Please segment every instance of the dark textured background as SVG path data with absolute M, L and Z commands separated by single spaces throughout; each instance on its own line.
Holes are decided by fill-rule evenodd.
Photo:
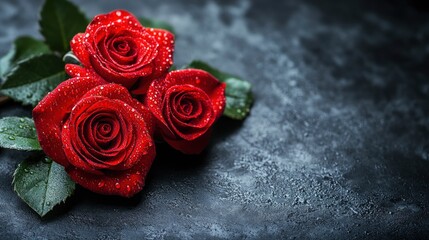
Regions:
M 144 190 L 132 199 L 98 196 L 80 188 L 67 206 L 58 209 L 55 216 L 42 220 L 13 193 L 11 185 L 13 171 L 26 154 L 0 149 L 0 239 L 40 239 L 49 238 L 73 239 L 206 238 L 312 238 L 316 239 L 385 238 L 428 238 L 429 228 L 429 16 L 415 1 L 328 1 L 322 0 L 306 1 L 238 1 L 219 0 L 165 1 L 73 0 L 90 16 L 119 8 L 131 10 L 134 14 L 165 20 L 175 27 L 177 35 L 175 64 L 181 66 L 195 59 L 202 59 L 223 70 L 242 76 L 254 84 L 255 102 L 250 117 L 242 124 L 224 119 L 220 121 L 210 149 L 199 158 L 189 158 L 164 150 L 154 165 Z M 5 54 L 15 36 L 26 34 L 39 37 L 37 21 L 41 1 L 1 0 L 0 5 L 0 55 Z M 30 110 L 12 103 L 1 107 L 0 116 L 30 116 Z

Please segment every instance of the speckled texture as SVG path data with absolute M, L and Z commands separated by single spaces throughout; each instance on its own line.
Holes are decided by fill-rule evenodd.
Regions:
M 207 61 L 225 71 L 242 76 L 254 84 L 255 102 L 250 116 L 243 124 L 224 119 L 219 122 L 210 149 L 198 158 L 183 157 L 161 146 L 145 188 L 138 196 L 128 200 L 101 196 L 79 189 L 69 205 L 58 210 L 56 216 L 42 220 L 13 193 L 11 185 L 13 171 L 26 154 L 13 151 L 0 150 L 0 230 L 2 239 L 38 239 L 51 238 L 73 239 L 210 238 L 295 238 L 299 239 L 424 238 L 429 234 L 429 69 L 429 14 L 411 5 L 418 1 L 334 1 L 261 1 L 196 0 L 188 1 L 123 1 L 111 0 L 95 1 L 75 0 L 89 16 L 123 7 L 137 15 L 157 18 L 171 22 L 177 31 L 175 63 L 181 66 L 197 58 Z M 0 4 L 0 53 L 5 54 L 15 36 L 25 34 L 38 36 L 36 21 L 41 1 L 3 0 Z M 1 107 L 0 116 L 30 116 L 30 109 L 11 104 Z

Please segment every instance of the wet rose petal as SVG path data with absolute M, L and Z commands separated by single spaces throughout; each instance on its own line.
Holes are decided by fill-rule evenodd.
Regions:
M 116 10 L 106 14 L 97 15 L 88 26 L 85 33 L 80 33 L 75 36 L 70 43 L 72 51 L 81 62 L 84 68 L 89 72 L 93 72 L 99 75 L 107 81 L 120 84 L 130 89 L 133 88 L 137 93 L 142 94 L 146 93 L 148 87 L 153 80 L 166 74 L 173 63 L 174 43 L 174 35 L 166 30 L 147 28 L 143 27 L 135 17 L 130 13 L 124 10 Z M 75 71 L 66 71 L 72 77 L 76 77 L 82 74 L 82 70 Z
M 212 127 L 215 121 L 222 115 L 225 105 L 225 84 L 220 82 L 207 72 L 194 69 L 171 71 L 166 77 L 155 80 L 150 86 L 145 100 L 145 104 L 150 110 L 157 120 L 159 132 L 163 139 L 174 148 L 187 154 L 199 154 L 208 144 Z
M 117 195 L 129 197 L 140 191 L 144 185 L 145 176 L 149 170 L 155 155 L 155 148 L 152 137 L 154 127 L 151 113 L 140 103 L 131 97 L 127 89 L 117 84 L 108 84 L 100 78 L 85 77 L 87 78 L 73 78 L 62 83 L 39 103 L 33 111 L 33 116 L 40 143 L 46 154 L 55 161 L 64 166 L 66 170 L 74 181 L 84 187 L 94 192 L 110 195 Z

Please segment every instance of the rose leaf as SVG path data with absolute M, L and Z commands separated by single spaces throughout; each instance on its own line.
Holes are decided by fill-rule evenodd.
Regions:
M 15 100 L 27 105 L 35 106 L 48 92 L 52 90 L 60 83 L 66 79 L 66 75 L 64 71 L 64 64 L 59 56 L 48 54 L 41 55 L 31 58 L 19 63 L 16 68 L 14 68 L 12 72 L 6 76 L 5 82 L 1 88 L 0 93 L 8 96 Z
M 57 205 L 65 201 L 68 197 L 72 195 L 75 189 L 75 183 L 71 180 L 62 166 L 45 157 L 43 161 L 38 161 L 40 160 L 33 157 L 22 162 L 15 171 L 13 178 L 13 184 L 14 190 L 23 201 L 25 202 L 42 217 L 51 211 Z
M 39 21 L 40 29 L 41 34 L 44 36 L 46 42 L 52 50 L 60 52 L 62 55 L 70 50 L 70 42 L 75 35 L 80 32 L 84 32 L 88 24 L 88 21 L 84 14 L 80 11 L 78 7 L 72 3 L 66 0 L 46 0 L 41 11 L 41 17 Z
M 42 150 L 39 144 L 33 120 L 29 118 L 9 117 L 5 117 L 0 120 L 0 147 L 4 148 L 20 150 L 26 150 L 30 151 L 35 150 Z
M 200 69 L 208 72 L 218 79 L 220 81 L 226 83 L 226 88 L 225 92 L 226 100 L 226 106 L 223 115 L 233 119 L 242 120 L 246 118 L 250 111 L 250 108 L 253 102 L 253 96 L 250 83 L 236 76 L 226 73 L 220 71 L 216 69 L 201 61 L 196 60 L 192 62 L 185 68 L 191 68 Z
M 49 47 L 41 41 L 28 36 L 24 36 L 16 39 L 13 44 L 10 50 L 4 57 L 0 59 L 0 77 L 4 78 L 18 63 L 32 57 L 46 53 L 49 53 L 50 51 Z
M 174 28 L 169 24 L 165 22 L 157 20 L 141 17 L 137 19 L 139 20 L 139 22 L 145 27 L 150 28 L 154 28 L 163 29 L 168 31 L 174 34 Z

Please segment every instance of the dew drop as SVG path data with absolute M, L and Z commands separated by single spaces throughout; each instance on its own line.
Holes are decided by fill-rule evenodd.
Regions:
M 30 172 L 29 171 L 29 170 L 25 168 L 24 171 L 26 173 Z
M 98 184 L 98 187 L 101 188 L 106 184 L 102 181 L 101 180 Z
M 22 118 L 21 118 L 18 120 L 22 123 L 24 123 L 26 121 Z
M 24 126 L 22 125 L 17 126 L 21 129 L 24 129 Z
M 48 200 L 46 203 L 47 206 L 50 206 L 51 204 L 50 200 L 49 202 Z
M 15 137 L 13 136 L 9 136 L 8 139 L 11 140 L 15 140 Z
M 45 157 L 43 160 L 44 163 L 50 163 L 53 161 L 49 158 Z
M 131 187 L 128 185 L 127 184 L 126 188 L 129 193 L 131 191 Z
M 116 190 L 117 189 L 121 188 L 120 184 L 118 183 L 119 182 L 115 183 Z

